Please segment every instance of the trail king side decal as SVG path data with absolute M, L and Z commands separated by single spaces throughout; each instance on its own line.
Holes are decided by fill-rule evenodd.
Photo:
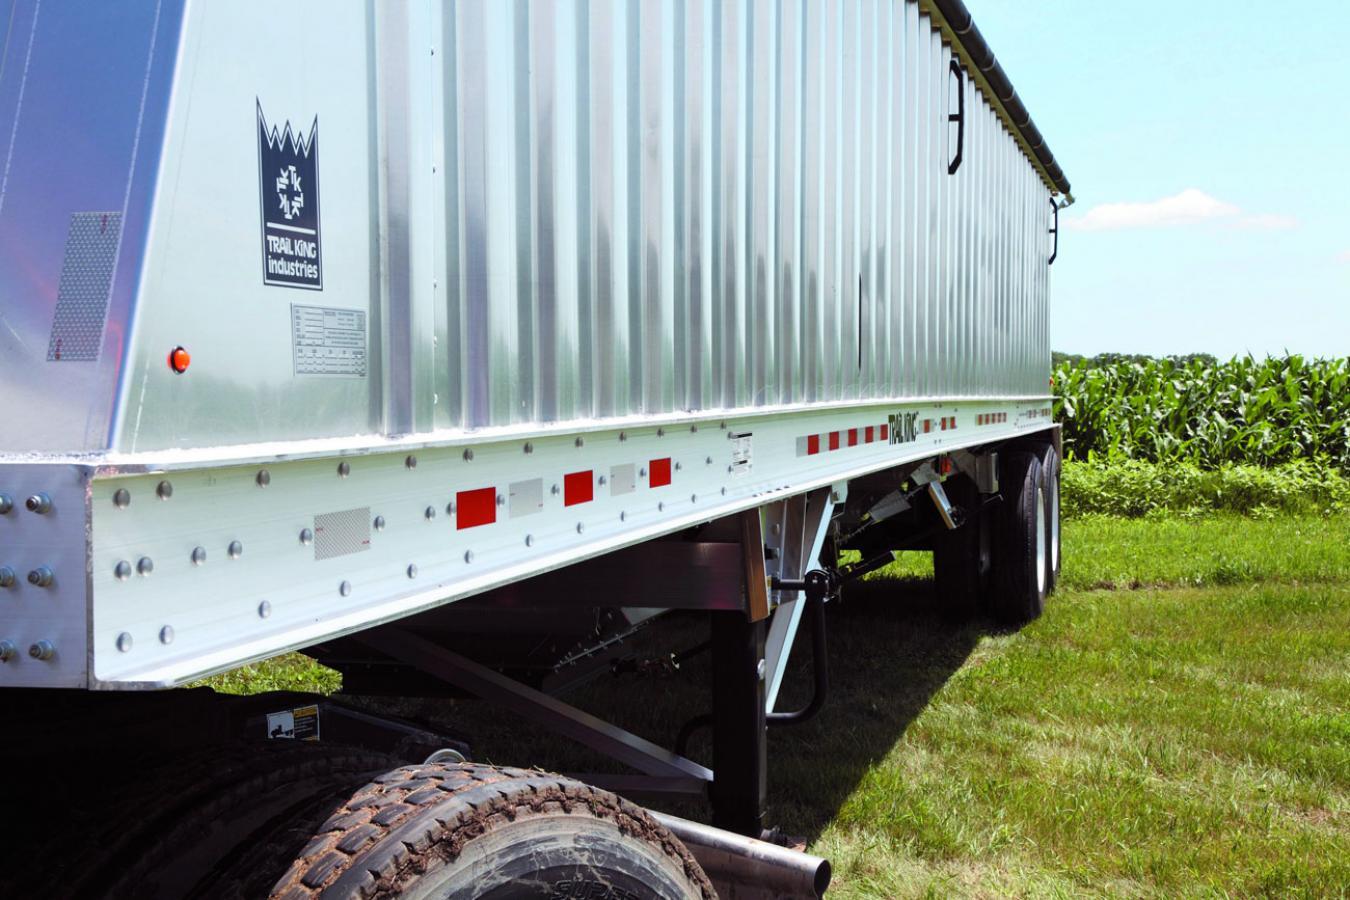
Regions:
M 269 128 L 259 99 L 257 102 L 261 224 L 265 284 L 317 290 L 322 290 L 322 283 L 317 133 L 317 115 L 307 136 L 293 129 L 288 120 L 280 132 L 274 124 Z

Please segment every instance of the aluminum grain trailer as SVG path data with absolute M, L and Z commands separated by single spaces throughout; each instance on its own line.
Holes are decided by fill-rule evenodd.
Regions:
M 818 895 L 829 879 L 827 863 L 763 843 L 767 725 L 807 720 L 824 696 L 795 713 L 775 709 L 796 631 L 809 626 L 823 654 L 826 603 L 844 582 L 908 549 L 932 549 L 940 593 L 951 612 L 1018 623 L 1037 615 L 1058 571 L 1058 456 L 1047 386 L 1049 274 L 1069 185 L 960 0 L 848 2 L 253 2 L 11 0 L 0 10 L 0 682 L 10 831 L 1 876 L 40 894 L 76 896 L 712 896 L 710 876 L 726 896 Z M 346 693 L 412 693 L 450 685 L 609 755 L 632 771 L 577 780 L 469 763 L 437 733 L 328 703 L 320 741 L 236 741 L 237 736 L 317 737 L 318 707 L 163 690 L 296 649 L 343 672 Z M 672 609 L 706 616 L 715 689 L 706 719 L 715 748 L 708 766 L 568 706 L 564 689 L 619 660 L 636 630 L 660 628 Z M 716 829 L 651 814 L 617 795 L 707 797 Z M 141 793 L 81 774 L 113 759 L 115 773 L 155 773 Z

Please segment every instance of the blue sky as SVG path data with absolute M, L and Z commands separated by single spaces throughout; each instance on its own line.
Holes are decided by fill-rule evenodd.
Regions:
M 1116 3 L 1063 0 L 967 0 L 967 4 L 1072 183 L 1076 204 L 1062 214 L 1061 250 L 1052 279 L 1052 345 L 1067 352 L 1213 353 L 1219 355 L 1295 352 L 1324 356 L 1350 356 L 1350 98 L 1350 3 L 1321 1 L 1281 6 L 1252 0 Z

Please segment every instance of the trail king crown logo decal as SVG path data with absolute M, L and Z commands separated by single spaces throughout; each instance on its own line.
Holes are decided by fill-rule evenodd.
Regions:
M 264 279 L 265 284 L 322 290 L 317 133 L 317 115 L 307 136 L 301 131 L 293 131 L 289 120 L 281 130 L 266 122 L 261 103 L 257 101 L 260 190 Z

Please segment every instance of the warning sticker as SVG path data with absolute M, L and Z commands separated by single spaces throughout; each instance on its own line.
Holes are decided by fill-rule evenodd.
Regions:
M 262 243 L 265 284 L 318 290 L 322 288 L 317 132 L 317 115 L 307 136 L 301 131 L 293 131 L 289 120 L 280 131 L 275 124 L 269 128 L 259 100 L 257 106 Z
M 319 711 L 316 705 L 267 714 L 267 733 L 269 739 L 287 739 L 313 741 L 319 740 Z
M 729 474 L 733 476 L 741 476 L 749 474 L 752 470 L 752 433 L 730 434 L 732 449 L 732 461 Z
M 296 375 L 332 375 L 364 377 L 367 373 L 367 332 L 365 311 L 291 304 L 291 312 L 294 370 Z

